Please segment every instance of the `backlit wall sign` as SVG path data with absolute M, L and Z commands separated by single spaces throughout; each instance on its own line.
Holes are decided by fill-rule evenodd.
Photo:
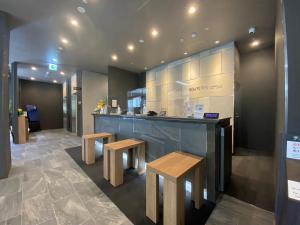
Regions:
M 53 71 L 57 71 L 58 68 L 56 64 L 49 64 L 49 70 Z

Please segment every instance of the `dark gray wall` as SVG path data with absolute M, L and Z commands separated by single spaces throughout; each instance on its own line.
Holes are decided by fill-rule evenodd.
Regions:
M 277 177 L 276 182 L 277 187 L 276 194 L 276 203 L 275 210 L 276 224 L 283 225 L 289 225 L 300 224 L 300 201 L 288 199 L 287 182 L 289 180 L 300 182 L 300 160 L 286 159 L 286 144 L 287 140 L 300 142 L 300 106 L 299 102 L 300 90 L 300 67 L 299 58 L 300 46 L 299 42 L 300 38 L 300 28 L 299 24 L 300 16 L 299 12 L 300 6 L 300 1 L 290 0 L 283 0 L 283 4 L 278 0 L 276 35 L 276 54 L 278 90 L 277 91 L 277 109 L 276 132 L 276 162 L 277 168 L 276 173 Z
M 240 100 L 239 102 L 240 106 L 239 125 L 240 133 L 238 143 L 240 147 L 269 152 L 270 153 L 274 153 L 274 140 L 275 118 L 276 96 L 276 84 L 274 47 L 270 47 L 268 48 L 240 55 L 240 74 L 239 79 L 240 87 L 239 96 Z
M 114 99 L 118 100 L 118 103 L 122 109 L 127 109 L 127 92 L 134 89 L 139 88 L 139 74 L 114 67 L 110 66 L 108 68 L 108 103 L 111 104 L 112 99 Z
M 9 91 L 8 87 L 9 87 L 8 79 L 9 73 L 8 74 L 9 52 L 9 36 L 8 19 L 8 15 L 5 13 L 0 11 L 0 75 L 1 73 L 0 80 L 0 179 L 8 177 L 9 172 L 11 167 L 11 154 L 10 149 L 9 126 Z
M 40 116 L 41 128 L 42 130 L 51 129 L 56 129 L 63 128 L 63 101 L 62 84 L 56 84 L 41 82 L 25 80 L 20 80 L 20 106 L 25 110 L 25 105 L 29 104 L 36 105 L 38 108 Z

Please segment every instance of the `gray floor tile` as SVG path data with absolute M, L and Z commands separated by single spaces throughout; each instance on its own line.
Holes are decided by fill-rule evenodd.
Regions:
M 71 196 L 54 203 L 54 208 L 57 219 L 59 224 L 62 225 L 79 225 L 86 221 L 87 218 L 89 218 L 89 214 L 87 210 L 83 204 L 82 203 L 78 196 L 74 195 Z
M 0 221 L 4 221 L 18 216 L 21 214 L 22 196 L 22 192 L 18 192 L 13 194 L 2 196 L 0 196 Z
M 21 215 L 16 217 L 15 217 L 8 220 L 7 219 L 6 225 L 22 225 L 21 219 Z
M 23 203 L 22 224 L 25 225 L 34 224 L 38 224 L 46 222 L 50 220 L 55 219 L 55 216 L 52 203 L 49 194 L 43 194 L 45 195 L 40 195 L 30 199 L 25 200 Z

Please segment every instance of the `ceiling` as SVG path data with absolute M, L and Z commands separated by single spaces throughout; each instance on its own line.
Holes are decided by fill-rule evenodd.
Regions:
M 69 78 L 76 73 L 76 69 L 72 67 L 68 67 L 64 66 L 64 67 L 60 66 L 57 71 L 51 71 L 47 65 L 28 64 L 24 63 L 19 63 L 17 68 L 17 75 L 22 79 L 32 80 L 46 82 L 62 83 L 68 78 Z
M 238 44 L 241 51 L 250 51 L 249 42 L 255 38 L 261 42 L 260 47 L 271 45 L 274 41 L 275 19 L 275 0 L 138 0 L 13 0 L 0 0 L 0 10 L 8 12 L 13 16 L 13 20 L 19 22 L 14 24 L 11 34 L 10 55 L 10 62 L 17 61 L 32 64 L 46 64 L 52 62 L 53 58 L 57 59 L 57 64 L 63 67 L 78 68 L 96 72 L 107 73 L 107 66 L 112 65 L 137 72 L 143 71 L 145 67 L 150 68 L 160 64 L 162 60 L 167 62 L 185 57 L 184 52 L 188 52 L 188 55 L 216 46 L 215 41 L 219 39 L 220 45 L 235 40 Z M 258 30 L 254 37 L 248 34 L 249 26 L 255 26 Z M 150 31 L 154 27 L 160 34 L 155 38 L 151 37 Z M 195 6 L 197 10 L 195 14 L 191 15 L 187 12 L 191 5 Z M 126 46 L 130 43 L 134 44 L 135 48 L 134 52 L 129 52 Z M 86 13 L 82 14 L 77 11 L 78 6 L 85 7 Z M 117 54 L 119 59 L 115 62 L 111 59 L 112 54 Z M 77 27 L 71 25 L 72 18 L 79 22 Z M 64 45 L 61 41 L 62 37 L 68 39 L 69 43 Z M 58 50 L 58 46 L 63 46 L 63 51 Z M 192 35 L 193 31 L 197 34 L 193 39 Z M 140 39 L 144 39 L 144 43 L 139 43 Z

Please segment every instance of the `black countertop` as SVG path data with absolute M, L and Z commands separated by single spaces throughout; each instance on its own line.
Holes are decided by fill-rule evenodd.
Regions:
M 136 115 L 114 115 L 93 113 L 92 115 L 93 115 L 96 117 L 109 117 L 128 118 L 140 119 L 151 120 L 169 121 L 176 122 L 181 122 L 196 123 L 209 124 L 213 124 L 228 123 L 230 122 L 230 118 L 212 119 L 199 119 L 193 118 L 175 117 L 168 117 L 154 116 Z

